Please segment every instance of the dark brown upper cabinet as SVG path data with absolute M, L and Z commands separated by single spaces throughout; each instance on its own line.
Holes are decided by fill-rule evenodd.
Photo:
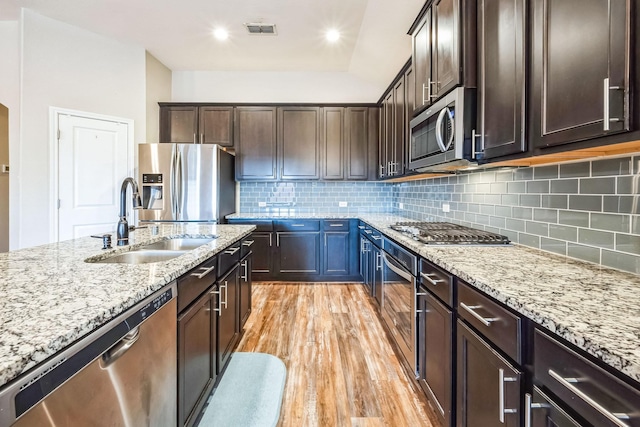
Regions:
M 584 0 L 532 0 L 532 7 L 531 116 L 530 137 L 535 148 L 544 148 L 589 139 L 630 130 L 629 92 L 630 44 L 630 0 Z
M 388 170 L 390 176 L 400 176 L 404 174 L 405 164 L 404 157 L 407 133 L 406 135 L 407 124 L 408 120 L 406 116 L 406 104 L 405 81 L 403 74 L 394 85 L 393 119 L 394 123 L 393 130 L 393 136 L 391 144 L 387 143 L 388 157 Z
M 323 121 L 323 146 L 322 179 L 331 180 L 343 180 L 345 176 L 344 169 L 345 139 L 345 117 L 344 108 L 340 107 L 326 107 L 322 109 Z
M 346 153 L 345 158 L 346 180 L 367 180 L 370 174 L 369 167 L 369 148 L 370 144 L 369 129 L 370 108 L 366 107 L 349 107 L 345 109 L 346 113 L 345 118 L 345 131 Z
M 233 107 L 191 106 L 160 105 L 160 142 L 175 143 L 196 143 L 218 144 L 225 147 L 233 147 Z
M 243 180 L 275 181 L 278 177 L 277 170 L 276 142 L 277 126 L 277 107 L 237 107 L 235 115 L 235 126 L 236 166 L 236 179 Z
M 412 32 L 412 66 L 415 82 L 414 100 L 415 99 L 414 109 L 419 110 L 430 104 L 432 99 L 430 91 L 431 75 L 431 40 L 432 36 L 431 23 L 431 10 L 429 7 L 426 11 L 424 16 Z
M 320 178 L 320 143 L 321 113 L 319 107 L 278 107 L 278 154 L 281 179 L 292 180 L 316 180 Z
M 435 100 L 442 96 L 460 83 L 460 19 L 459 0 L 435 0 L 432 5 L 432 29 L 433 33 L 432 40 L 432 70 L 431 93 Z
M 460 0 L 435 0 L 422 11 L 410 30 L 412 37 L 412 60 L 415 77 L 415 113 L 423 109 L 461 83 L 462 77 L 461 40 L 468 35 L 461 25 Z M 465 4 L 469 3 L 468 10 L 474 12 L 473 2 L 465 1 Z M 474 14 L 470 13 L 464 19 L 474 19 Z
M 477 4 L 478 100 L 475 151 L 482 152 L 485 159 L 489 159 L 507 155 L 526 152 L 525 123 L 525 62 L 526 0 L 479 0 Z

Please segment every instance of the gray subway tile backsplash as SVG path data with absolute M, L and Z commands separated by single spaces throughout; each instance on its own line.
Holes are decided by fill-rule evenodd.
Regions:
M 497 231 L 516 243 L 640 274 L 640 156 L 577 162 L 557 165 L 468 172 L 439 178 L 400 183 L 370 182 L 240 182 L 240 211 L 249 213 L 288 212 L 397 213 L 415 220 L 449 221 L 482 229 Z M 449 202 L 451 211 L 445 214 L 441 208 L 444 202 Z M 347 201 L 348 207 L 338 207 L 339 201 Z M 259 202 L 266 202 L 268 206 L 260 207 Z

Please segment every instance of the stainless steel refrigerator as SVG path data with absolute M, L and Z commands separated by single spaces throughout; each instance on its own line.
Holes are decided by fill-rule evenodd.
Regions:
M 139 222 L 224 222 L 224 217 L 235 212 L 236 202 L 236 186 L 234 170 L 235 156 L 221 149 L 218 145 L 186 144 L 140 144 L 138 153 L 139 169 L 139 184 L 141 188 L 142 208 L 139 212 Z

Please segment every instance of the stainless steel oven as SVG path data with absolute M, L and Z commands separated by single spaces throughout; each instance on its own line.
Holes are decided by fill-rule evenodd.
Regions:
M 409 169 L 420 172 L 441 171 L 450 171 L 474 164 L 472 160 L 475 158 L 476 150 L 474 144 L 472 132 L 475 127 L 475 89 L 459 87 L 440 99 L 410 122 L 411 133 L 409 155 Z
M 415 373 L 417 368 L 416 335 L 416 291 L 417 257 L 395 243 L 385 239 L 383 245 L 383 250 L 381 254 L 383 263 L 382 286 L 382 298 L 381 311 L 382 317 L 409 366 Z

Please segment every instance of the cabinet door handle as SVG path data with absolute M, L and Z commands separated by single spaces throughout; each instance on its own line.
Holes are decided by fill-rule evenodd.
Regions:
M 217 308 L 214 308 L 214 312 L 215 310 L 218 314 L 218 317 L 221 313 L 221 303 L 219 304 L 217 304 Z M 220 290 L 216 290 L 218 291 L 212 291 L 211 290 L 210 295 L 220 295 Z
M 224 296 L 225 294 L 224 303 L 224 308 L 227 309 L 228 295 L 228 281 L 225 280 L 224 288 Z
M 379 175 L 380 177 L 384 177 L 384 167 L 381 163 L 379 166 Z
M 428 95 L 427 100 L 430 102 L 432 98 L 437 98 L 438 94 L 434 95 L 433 96 L 431 88 L 433 84 L 434 85 L 437 91 L 437 87 L 438 83 L 437 81 L 432 81 L 429 77 L 428 79 L 427 87 L 428 89 Z
M 196 144 L 197 144 L 196 133 L 194 133 L 193 136 L 193 143 Z
M 426 102 L 425 97 L 425 90 L 427 85 L 424 82 L 422 85 L 422 104 L 420 105 L 425 105 Z
M 498 318 L 485 318 L 480 315 L 476 312 L 475 313 L 474 309 L 481 308 L 481 305 L 469 306 L 461 302 L 460 305 L 464 310 L 468 312 L 474 317 L 478 320 L 484 325 L 488 327 L 491 326 L 491 323 L 496 321 L 500 319 Z
M 204 270 L 200 273 L 191 273 L 191 276 L 198 277 L 196 278 L 201 279 L 203 278 L 215 269 L 215 265 L 209 268 L 203 267 L 202 267 L 198 270 Z
M 231 248 L 224 251 L 224 254 L 233 255 L 240 250 L 240 247 L 235 247 L 237 248 Z
M 247 281 L 248 281 L 248 262 L 245 260 L 242 264 L 244 271 L 243 275 L 241 276 L 242 280 Z
M 567 389 L 582 399 L 615 425 L 621 427 L 629 427 L 629 425 L 621 420 L 626 420 L 630 419 L 629 415 L 624 413 L 612 413 L 588 395 L 572 384 L 582 382 L 582 380 L 578 378 L 565 378 L 551 369 L 549 369 L 548 374 Z
M 382 258 L 380 253 L 378 252 L 376 252 L 376 271 L 378 271 L 382 269 Z
M 278 232 L 276 235 L 276 246 L 279 247 L 279 239 L 280 235 Z
M 391 166 L 392 164 L 392 162 L 388 162 L 387 165 L 387 171 L 389 176 L 392 176 L 393 175 L 393 171 Z
M 204 134 L 200 134 L 200 144 L 203 144 L 204 142 L 203 143 L 204 139 Z
M 610 118 L 610 90 L 619 90 L 623 89 L 619 86 L 610 86 L 610 78 L 605 78 L 603 82 L 603 91 L 604 89 L 603 98 L 603 115 L 604 113 L 603 122 L 603 131 L 610 131 L 610 122 L 618 122 L 622 120 L 618 118 Z
M 532 409 L 549 408 L 550 405 L 542 403 L 533 403 L 532 399 L 532 395 L 530 393 L 526 393 L 525 396 L 525 427 L 532 427 Z
M 505 423 L 505 419 L 504 415 L 507 414 L 517 413 L 517 409 L 505 409 L 505 399 L 504 386 L 505 382 L 514 382 L 518 381 L 516 377 L 504 377 L 504 369 L 500 368 L 499 371 L 499 419 L 501 423 Z
M 269 247 L 272 247 L 272 233 L 269 233 Z
M 433 275 L 433 273 L 429 274 L 426 274 L 422 272 L 419 275 L 428 281 L 430 283 L 435 286 L 437 286 L 439 282 L 440 283 L 444 282 L 446 281 L 441 279 L 435 280 L 434 280 L 429 276 Z
M 472 132 L 471 140 L 472 144 L 472 159 L 477 159 L 475 158 L 481 159 L 483 156 L 485 148 L 485 144 L 484 135 L 482 134 L 478 134 L 476 133 L 476 129 L 473 129 Z M 480 150 L 476 151 L 476 139 L 480 137 Z

